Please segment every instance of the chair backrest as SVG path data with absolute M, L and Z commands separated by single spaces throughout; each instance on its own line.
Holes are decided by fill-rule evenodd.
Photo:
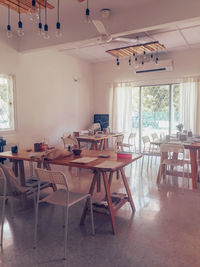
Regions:
M 128 144 L 131 144 L 132 139 L 133 140 L 135 144 L 135 141 L 136 133 L 130 133 L 130 134 L 128 138 Z
M 5 196 L 7 192 L 7 182 L 6 177 L 2 168 L 0 168 L 0 196 Z
M 101 130 L 101 126 L 100 123 L 93 123 L 89 128 L 88 130 L 91 131 L 96 131 Z
M 159 139 L 159 138 L 157 134 L 158 133 L 152 133 L 152 136 L 151 134 L 153 141 L 155 141 Z
M 6 166 L 5 165 L 0 163 L 0 170 L 1 168 L 6 178 L 7 186 L 7 195 L 10 196 L 17 196 L 21 194 L 27 190 L 24 187 L 20 186 L 11 168 Z
M 176 153 L 180 153 L 184 154 L 184 145 L 180 144 L 172 144 L 168 143 L 166 144 L 161 144 L 160 147 L 160 151 L 162 152 L 171 153 L 169 152 Z
M 144 146 L 145 144 L 150 143 L 150 140 L 149 136 L 144 136 L 143 135 L 142 140 Z
M 117 136 L 115 140 L 114 146 L 116 147 L 114 148 L 119 148 L 119 146 L 123 143 L 124 135 L 123 134 L 118 136 Z
M 142 137 L 143 147 L 143 152 L 147 152 L 146 151 L 148 143 L 150 145 L 150 140 L 149 136 L 144 136 Z M 150 146 L 149 147 L 150 150 Z
M 35 170 L 37 177 L 40 181 L 47 182 L 54 184 L 62 185 L 66 187 L 68 191 L 68 186 L 67 179 L 64 173 L 57 171 L 53 171 L 39 168 L 35 168 Z
M 68 146 L 77 147 L 79 146 L 77 139 L 73 136 L 69 135 L 70 136 L 64 136 L 60 138 L 62 139 L 64 146 L 64 148 L 68 148 Z

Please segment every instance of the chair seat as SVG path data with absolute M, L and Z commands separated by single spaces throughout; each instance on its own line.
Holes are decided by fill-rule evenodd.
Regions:
M 163 164 L 175 166 L 184 166 L 187 162 L 184 160 L 180 160 L 176 159 L 178 160 L 172 159 L 164 159 L 162 163 Z
M 54 192 L 43 198 L 40 202 L 45 202 L 56 205 L 62 206 L 66 206 L 66 198 L 67 192 L 65 190 L 61 189 Z M 68 207 L 69 207 L 80 201 L 85 199 L 91 195 L 87 194 L 77 193 L 69 192 L 69 198 Z
M 149 151 L 151 152 L 142 152 L 143 155 L 148 156 L 155 156 L 160 157 L 161 155 L 161 153 L 159 152 Z
M 119 146 L 126 147 L 130 147 L 135 146 L 133 144 L 123 143 Z

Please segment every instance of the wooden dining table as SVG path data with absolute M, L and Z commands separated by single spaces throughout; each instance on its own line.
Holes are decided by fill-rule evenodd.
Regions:
M 189 178 L 192 179 L 192 187 L 193 189 L 197 189 L 198 171 L 198 159 L 200 159 L 200 141 L 198 142 L 191 143 L 183 142 L 179 142 L 182 143 L 184 146 L 184 148 L 189 150 L 190 156 L 191 171 L 188 175 L 188 173 L 185 174 L 185 178 Z M 169 175 L 182 176 L 182 172 L 174 171 L 175 170 L 170 170 L 165 173 Z M 161 180 L 161 177 L 163 173 L 163 167 L 160 171 L 160 168 L 157 177 L 157 184 L 159 184 Z M 163 152 L 161 156 L 161 162 L 165 155 Z M 160 144 L 162 143 L 161 141 Z M 161 169 L 161 166 L 160 167 Z
M 105 200 L 108 205 L 108 213 L 110 217 L 113 235 L 117 232 L 115 216 L 116 212 L 127 202 L 129 202 L 133 212 L 135 212 L 135 206 L 132 197 L 128 182 L 123 168 L 142 157 L 141 155 L 137 154 L 132 154 L 132 158 L 127 158 L 117 159 L 117 153 L 109 151 L 87 150 L 83 150 L 81 155 L 79 156 L 72 155 L 64 157 L 51 160 L 46 159 L 41 161 L 46 163 L 43 166 L 49 169 L 51 165 L 58 165 L 89 169 L 93 171 L 93 177 L 90 185 L 89 192 L 92 196 L 93 195 L 96 187 L 97 191 L 100 189 L 100 182 L 102 178 L 105 190 Z M 19 150 L 17 154 L 12 154 L 10 151 L 6 152 L 0 153 L 0 158 L 6 158 L 12 160 L 14 168 L 15 173 L 18 174 L 22 185 L 26 185 L 26 181 L 24 167 L 24 161 L 36 161 L 40 163 L 36 158 L 30 156 L 34 153 L 32 151 L 24 149 L 25 150 Z M 112 202 L 111 189 L 111 185 L 113 176 L 115 172 L 119 172 L 126 192 L 126 196 L 116 205 L 114 206 Z M 83 224 L 88 210 L 88 203 L 86 203 L 81 217 L 81 224 Z M 102 155 L 107 156 L 103 159 Z
M 88 135 L 82 135 L 76 136 L 76 138 L 79 144 L 79 147 L 81 147 L 81 143 L 83 142 L 90 143 L 91 145 L 91 149 L 96 150 L 100 149 L 99 150 L 103 149 L 104 151 L 108 146 L 108 142 L 107 144 L 108 139 L 112 138 L 113 137 L 117 137 L 123 135 L 123 133 L 112 133 L 108 134 L 104 134 Z

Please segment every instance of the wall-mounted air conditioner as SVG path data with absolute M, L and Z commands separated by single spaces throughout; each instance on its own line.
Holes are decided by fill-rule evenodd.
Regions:
M 135 68 L 136 73 L 145 73 L 149 72 L 166 71 L 172 71 L 173 69 L 173 61 L 172 59 L 168 59 L 166 60 L 159 60 L 157 63 L 153 62 L 144 62 L 143 66 L 142 64 L 141 64 Z

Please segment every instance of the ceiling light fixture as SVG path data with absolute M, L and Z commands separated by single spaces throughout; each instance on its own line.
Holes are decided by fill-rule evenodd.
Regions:
M 18 0 L 18 16 L 19 14 L 18 26 L 17 33 L 19 37 L 22 37 L 24 35 L 23 26 L 21 19 L 20 6 L 20 0 Z
M 57 12 L 57 16 L 56 31 L 56 37 L 58 38 L 62 37 L 61 27 L 60 20 L 60 0 L 58 0 Z
M 10 21 L 10 6 L 8 6 L 8 18 L 7 31 L 7 37 L 10 38 L 12 37 L 12 33 Z
M 45 0 L 45 21 L 44 30 L 44 34 L 43 35 L 44 39 L 49 39 L 50 37 L 48 31 L 47 16 L 47 0 Z
M 88 0 L 87 1 L 85 13 L 86 22 L 89 23 L 91 23 L 90 12 L 88 1 Z

